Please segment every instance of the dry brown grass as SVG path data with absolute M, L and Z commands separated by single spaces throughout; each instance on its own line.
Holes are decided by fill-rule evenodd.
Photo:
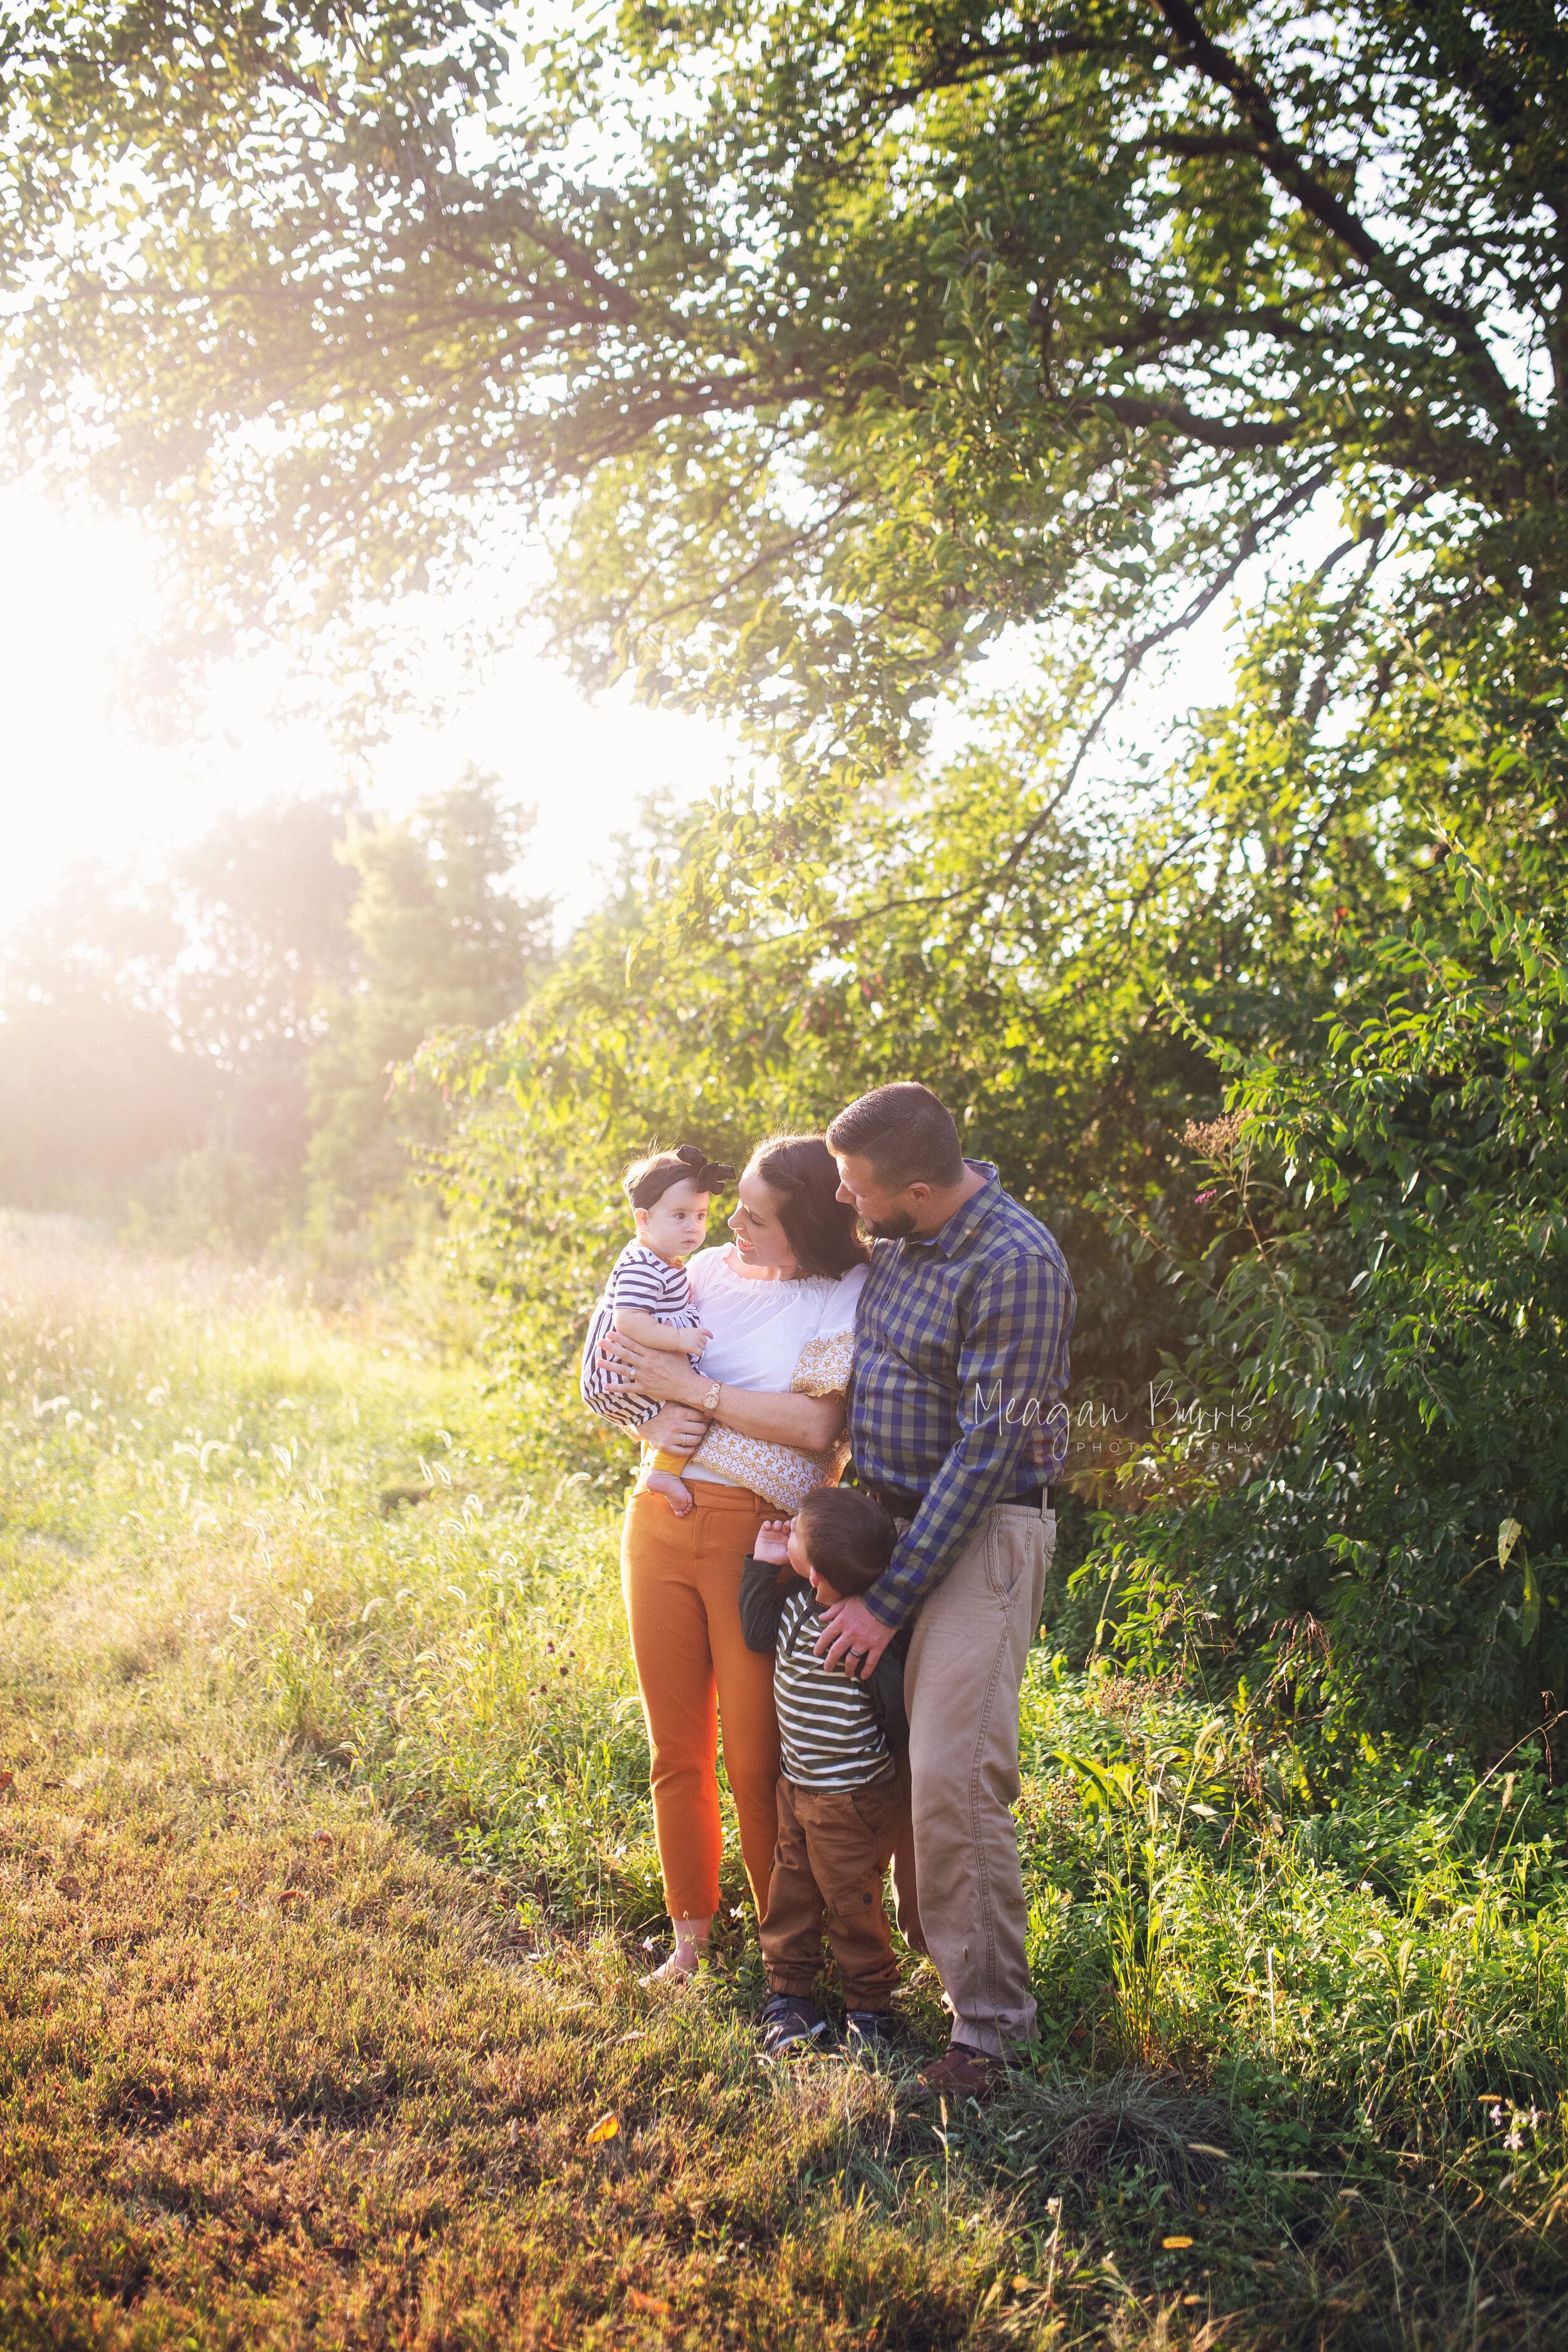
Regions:
M 873 2313 L 880 2341 L 896 2342 L 906 2305 L 929 2341 L 961 2341 L 987 2266 L 991 2235 L 946 2248 L 823 2200 L 820 2221 L 803 2231 L 795 2210 L 801 2176 L 836 2177 L 856 2137 L 889 2120 L 889 2086 L 838 2067 L 781 2079 L 757 2063 L 749 2035 L 695 2003 L 640 1996 L 614 1952 L 562 1948 L 538 1960 L 479 1907 L 456 1874 L 372 1822 L 284 1812 L 269 1828 L 198 1833 L 158 1811 L 66 1810 L 26 1771 L 8 1794 L 0 1825 L 0 1977 L 8 2032 L 0 2079 L 5 2158 L 0 2335 L 8 2345 L 580 2345 L 700 2342 L 859 2344 Z M 612 2113 L 615 2137 L 592 2146 L 588 2128 Z

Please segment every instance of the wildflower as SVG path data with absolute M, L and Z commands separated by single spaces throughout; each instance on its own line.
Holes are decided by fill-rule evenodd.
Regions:
M 1210 1202 L 1216 1195 L 1215 1190 L 1211 1189 L 1198 1192 L 1194 1197 L 1194 1205 L 1205 1205 Z
M 1509 2132 L 1505 2137 L 1503 2145 L 1509 2151 L 1517 2151 L 1522 2148 L 1523 2142 L 1521 2135 L 1517 2128 Z

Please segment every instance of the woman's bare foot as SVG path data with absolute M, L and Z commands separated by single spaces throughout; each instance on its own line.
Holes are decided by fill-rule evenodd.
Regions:
M 647 1489 L 662 1495 L 678 1517 L 686 1517 L 693 1509 L 693 1498 L 689 1490 L 680 1478 L 668 1472 L 655 1470 L 648 1473 L 645 1483 Z
M 639 1980 L 643 1986 L 688 1983 L 697 1976 L 709 1941 L 710 1919 L 684 1919 L 675 1923 L 675 1944 L 672 1952 L 662 1965 Z

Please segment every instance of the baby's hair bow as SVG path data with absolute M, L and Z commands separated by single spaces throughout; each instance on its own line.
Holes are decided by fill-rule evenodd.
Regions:
M 677 1147 L 675 1156 L 692 1171 L 691 1181 L 698 1191 L 710 1192 L 735 1181 L 736 1170 L 731 1165 L 710 1161 L 702 1148 L 690 1144 Z

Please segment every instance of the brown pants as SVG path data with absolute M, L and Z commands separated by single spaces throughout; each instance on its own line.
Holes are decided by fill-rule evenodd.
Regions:
M 909 1812 L 903 1777 L 890 1770 L 883 1780 L 849 1790 L 807 1789 L 781 1776 L 777 1784 L 777 1843 L 761 1942 L 771 1991 L 808 1996 L 820 1971 L 825 1911 L 831 1947 L 850 2010 L 886 2011 L 899 1980 L 882 1896 L 882 1879 Z
M 721 1721 L 725 1769 L 739 1820 L 742 1856 L 760 1918 L 765 1907 L 774 1833 L 779 1746 L 773 1693 L 773 1658 L 747 1650 L 740 1625 L 738 1594 L 743 1561 L 763 1520 L 777 1513 L 746 1489 L 693 1479 L 693 1512 L 679 1518 L 661 1496 L 636 1491 L 627 1505 L 622 1544 L 622 1581 L 633 1654 L 649 1742 L 655 1827 L 670 1917 L 706 1917 L 717 1911 L 722 1838 L 716 1768 Z

